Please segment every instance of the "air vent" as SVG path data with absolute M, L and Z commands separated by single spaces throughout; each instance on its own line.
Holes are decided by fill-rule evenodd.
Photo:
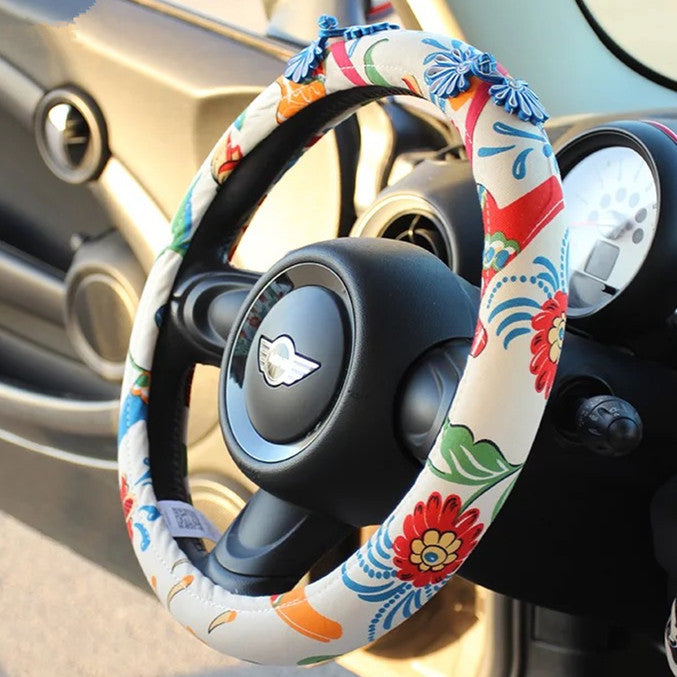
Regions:
M 432 218 L 423 214 L 410 213 L 398 217 L 388 225 L 381 235 L 382 237 L 410 243 L 421 247 L 433 254 L 445 262 L 449 264 L 447 248 L 439 226 Z
M 80 167 L 82 163 L 91 139 L 90 128 L 81 112 L 74 107 L 67 104 L 59 104 L 50 110 L 47 118 L 58 133 L 63 146 L 66 162 L 74 169 Z
M 70 183 L 82 183 L 96 177 L 108 157 L 103 119 L 94 102 L 84 94 L 68 88 L 50 91 L 40 102 L 36 112 L 35 129 L 37 145 L 45 163 L 60 179 Z
M 360 216 L 352 231 L 353 236 L 379 237 L 407 242 L 421 247 L 436 256 L 453 270 L 454 259 L 449 230 L 444 228 L 443 221 L 434 205 L 422 196 L 408 193 L 394 193 L 377 200 L 365 213 Z

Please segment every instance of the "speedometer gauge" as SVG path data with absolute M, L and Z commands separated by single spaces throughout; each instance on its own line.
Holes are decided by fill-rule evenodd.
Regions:
M 610 146 L 593 152 L 573 167 L 563 180 L 564 193 L 570 232 L 570 280 L 569 315 L 574 317 L 592 314 L 608 303 L 631 282 L 641 267 L 653 242 L 658 220 L 658 189 L 650 166 L 638 152 L 626 146 Z
M 562 175 L 566 217 L 570 235 L 569 317 L 573 325 L 596 335 L 619 338 L 648 331 L 664 322 L 677 306 L 677 134 L 660 121 L 619 121 L 590 129 L 566 143 L 557 153 Z

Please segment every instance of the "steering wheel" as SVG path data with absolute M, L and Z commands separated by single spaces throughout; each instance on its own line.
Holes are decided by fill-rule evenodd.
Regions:
M 368 643 L 403 621 L 430 599 L 462 565 L 507 499 L 532 444 L 555 376 L 565 325 L 567 245 L 561 186 L 556 163 L 542 126 L 546 112 L 524 81 L 512 79 L 493 57 L 455 39 L 381 24 L 344 29 L 322 16 L 319 38 L 290 61 L 285 73 L 257 97 L 224 134 L 198 172 L 172 223 L 173 238 L 150 272 L 133 329 L 123 385 L 119 435 L 120 490 L 129 534 L 143 571 L 161 601 L 186 629 L 217 650 L 256 663 L 308 665 L 335 657 Z M 232 268 L 228 260 L 258 203 L 294 160 L 319 137 L 364 103 L 395 93 L 426 98 L 439 107 L 462 134 L 477 184 L 484 217 L 485 243 L 481 292 L 449 271 L 439 260 L 414 246 L 384 240 L 342 239 L 305 247 L 286 256 L 261 277 Z M 186 484 L 185 425 L 192 369 L 197 362 L 221 365 L 219 416 L 227 447 L 241 469 L 261 487 L 225 534 L 219 534 L 191 504 Z M 333 572 L 306 586 L 295 585 L 318 557 L 356 526 L 382 523 L 370 540 Z M 299 199 L 299 218 L 303 218 L 303 203 L 322 189 L 322 176 Z M 207 553 L 202 538 L 218 541 Z M 437 391 L 430 383 L 453 383 Z

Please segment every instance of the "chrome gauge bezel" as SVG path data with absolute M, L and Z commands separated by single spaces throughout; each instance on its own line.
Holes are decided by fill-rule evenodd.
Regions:
M 557 157 L 563 179 L 583 160 L 599 150 L 612 147 L 626 147 L 637 153 L 648 165 L 656 187 L 657 205 L 654 236 L 643 262 L 632 278 L 606 302 L 587 309 L 572 309 L 569 314 L 572 325 L 599 335 L 609 336 L 637 334 L 664 321 L 677 304 L 677 229 L 669 227 L 677 216 L 677 143 L 653 121 L 634 121 L 614 122 L 590 129 L 574 137 L 558 150 Z

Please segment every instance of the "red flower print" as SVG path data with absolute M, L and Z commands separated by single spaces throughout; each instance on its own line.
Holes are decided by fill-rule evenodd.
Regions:
M 133 531 L 131 517 L 131 512 L 135 502 L 134 494 L 129 492 L 127 480 L 125 475 L 122 475 L 120 483 L 120 496 L 127 529 L 130 540 L 133 540 Z
M 482 353 L 486 346 L 488 341 L 488 335 L 486 329 L 480 320 L 478 322 L 470 351 L 471 357 L 476 358 Z
M 530 365 L 530 372 L 536 376 L 535 385 L 537 392 L 544 392 L 545 397 L 549 396 L 555 377 L 556 368 L 558 363 L 564 338 L 566 315 L 567 295 L 561 291 L 557 291 L 554 296 L 543 304 L 540 312 L 535 315 L 531 321 L 532 326 L 536 333 L 532 339 L 531 344 L 532 359 Z
M 235 168 L 243 156 L 241 148 L 238 144 L 233 144 L 231 140 L 232 133 L 230 130 L 226 138 L 226 143 L 225 147 L 222 151 L 223 156 L 223 160 L 218 167 L 217 172 L 217 180 L 221 185 Z
M 564 204 L 560 180 L 555 176 L 550 176 L 547 180 L 507 205 L 500 206 L 492 194 L 484 186 L 480 191 L 480 200 L 483 216 L 483 220 L 490 238 L 495 232 L 500 232 L 506 240 L 514 241 L 521 252 L 564 208 Z M 482 276 L 483 288 L 497 272 L 494 267 L 488 267 L 483 270 Z M 516 256 L 514 251 L 510 257 Z
M 417 587 L 439 582 L 458 569 L 476 544 L 484 525 L 477 522 L 479 511 L 473 507 L 461 513 L 462 504 L 459 495 L 449 495 L 444 501 L 438 492 L 433 492 L 426 503 L 422 501 L 417 503 L 412 514 L 406 516 L 403 525 L 403 534 L 395 539 L 393 548 L 396 554 L 393 561 L 398 570 L 397 577 L 401 580 L 408 581 Z

